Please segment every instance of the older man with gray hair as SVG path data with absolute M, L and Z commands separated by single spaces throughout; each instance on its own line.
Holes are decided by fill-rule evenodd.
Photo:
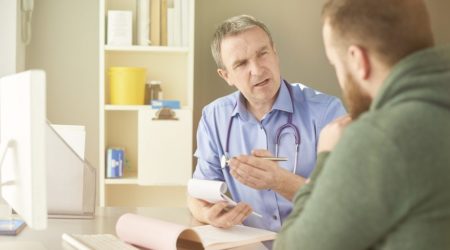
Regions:
M 216 30 L 211 46 L 212 53 L 218 67 L 217 72 L 229 85 L 237 88 L 236 92 L 216 100 L 204 108 L 197 132 L 197 149 L 195 155 L 198 159 L 193 178 L 224 181 L 228 186 L 233 199 L 237 202 L 237 206 L 231 207 L 225 201 L 214 204 L 188 196 L 188 204 L 193 216 L 202 222 L 225 228 L 242 223 L 255 227 L 278 231 L 292 208 L 292 197 L 310 175 L 316 162 L 316 148 L 318 136 L 323 127 L 337 117 L 346 114 L 343 106 L 337 98 L 324 94 L 300 84 L 292 84 L 281 78 L 278 54 L 268 28 L 261 22 L 250 16 L 242 15 L 225 20 Z M 287 157 L 287 161 L 278 163 L 261 157 L 273 155 Z M 220 163 L 223 157 L 230 159 L 226 165 Z M 262 217 L 255 216 L 252 211 L 262 215 Z

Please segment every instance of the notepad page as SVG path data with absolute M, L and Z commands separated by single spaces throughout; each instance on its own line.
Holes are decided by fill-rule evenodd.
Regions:
M 154 249 L 176 249 L 177 240 L 182 232 L 188 229 L 186 226 L 176 224 L 148 217 L 128 213 L 121 216 L 116 223 L 116 232 L 119 238 L 126 242 L 143 247 Z
M 188 191 L 189 195 L 198 199 L 205 200 L 209 202 L 214 203 L 222 201 L 227 201 L 223 198 L 223 194 L 227 191 L 227 184 L 221 181 L 208 180 L 194 179 L 190 179 L 188 182 Z
M 241 242 L 242 244 L 246 244 L 250 243 L 270 240 L 274 240 L 276 237 L 276 233 L 266 230 L 244 226 L 242 225 L 236 225 L 230 228 L 226 229 L 218 228 L 210 225 L 206 225 L 191 228 L 199 235 L 203 242 L 204 246 L 210 246 L 215 244 L 231 242 Z

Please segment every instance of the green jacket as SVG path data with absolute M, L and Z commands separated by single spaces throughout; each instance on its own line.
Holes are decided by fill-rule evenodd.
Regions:
M 434 249 L 450 249 L 450 47 L 423 50 L 405 58 L 394 67 L 371 105 L 370 110 L 348 126 L 335 149 L 330 153 L 319 154 L 316 168 L 312 175 L 311 182 L 299 190 L 294 199 L 295 207 L 285 223 L 275 243 L 275 249 L 300 249 L 305 250 L 316 249 L 320 250 L 335 249 L 349 250 L 356 249 Z

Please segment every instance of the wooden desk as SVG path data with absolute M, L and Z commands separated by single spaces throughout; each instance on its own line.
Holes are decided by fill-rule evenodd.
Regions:
M 192 225 L 196 224 L 187 208 L 159 208 L 155 207 L 137 208 L 131 208 L 108 207 L 104 208 L 97 208 L 95 219 L 48 219 L 47 230 L 37 231 L 33 230 L 27 227 L 23 229 L 19 235 L 15 236 L 0 236 L 0 249 L 31 249 L 38 248 L 51 250 L 64 249 L 73 249 L 61 240 L 61 235 L 64 233 L 91 234 L 109 233 L 115 235 L 116 220 L 123 214 L 129 212 L 143 215 L 168 221 L 184 225 Z
M 159 207 L 131 208 L 108 207 L 104 208 L 97 208 L 95 219 L 49 219 L 47 229 L 42 231 L 36 231 L 26 227 L 18 236 L 0 236 L 0 249 L 20 250 L 25 249 L 46 249 L 50 250 L 65 249 L 73 249 L 61 240 L 61 235 L 64 233 L 87 234 L 99 234 L 104 233 L 115 234 L 115 227 L 117 219 L 123 214 L 129 212 L 164 220 L 178 224 L 194 226 L 199 224 L 191 215 L 187 208 Z M 262 244 L 256 244 L 242 248 L 235 249 L 265 249 Z

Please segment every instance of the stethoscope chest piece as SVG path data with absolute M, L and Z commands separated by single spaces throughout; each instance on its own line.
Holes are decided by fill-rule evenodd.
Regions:
M 221 168 L 223 169 L 228 166 L 229 158 L 225 153 L 221 158 L 220 161 Z

